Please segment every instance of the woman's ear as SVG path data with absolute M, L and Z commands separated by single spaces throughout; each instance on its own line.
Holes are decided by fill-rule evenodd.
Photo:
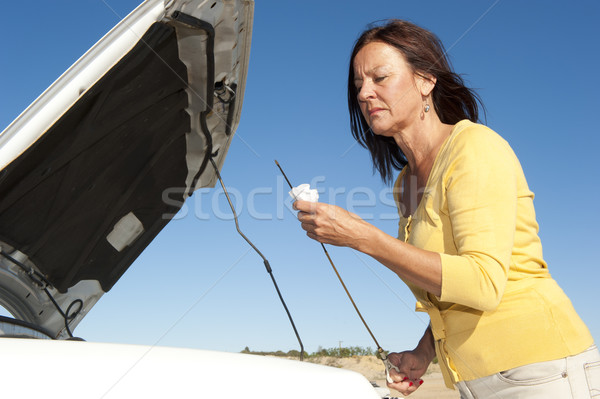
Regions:
M 419 84 L 419 86 L 422 96 L 425 97 L 429 96 L 433 90 L 435 86 L 437 80 L 434 75 L 422 74 L 418 74 Z

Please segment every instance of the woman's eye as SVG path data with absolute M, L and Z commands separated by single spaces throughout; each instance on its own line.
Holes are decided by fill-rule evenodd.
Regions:
M 374 80 L 374 82 L 379 83 L 383 81 L 387 76 L 379 76 L 381 77 L 376 77 Z

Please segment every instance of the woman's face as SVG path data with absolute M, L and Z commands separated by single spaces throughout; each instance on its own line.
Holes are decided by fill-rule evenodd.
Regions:
M 358 93 L 357 97 L 362 114 L 373 132 L 378 135 L 391 136 L 409 126 L 422 113 L 423 103 L 422 96 L 416 85 L 415 75 L 401 53 L 390 45 L 380 42 L 371 42 L 363 47 L 356 55 L 353 61 L 355 84 Z

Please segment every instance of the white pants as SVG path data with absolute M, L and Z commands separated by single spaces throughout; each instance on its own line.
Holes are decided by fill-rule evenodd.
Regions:
M 462 381 L 456 384 L 462 399 L 515 399 L 519 398 L 528 399 L 600 399 L 600 353 L 594 344 L 582 353 L 557 360 L 535 363 L 515 368 L 471 381 Z

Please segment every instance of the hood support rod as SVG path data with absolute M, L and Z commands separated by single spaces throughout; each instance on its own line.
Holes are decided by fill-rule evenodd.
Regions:
M 237 231 L 252 248 L 262 259 L 265 266 L 266 270 L 270 276 L 281 302 L 286 312 L 300 346 L 300 361 L 303 361 L 304 353 L 304 347 L 294 322 L 290 312 L 285 302 L 277 284 L 268 260 L 266 258 L 258 249 L 247 237 L 240 229 L 236 212 L 225 186 L 217 166 L 213 159 L 216 154 L 209 159 L 212 164 L 218 179 L 222 187 L 230 207 L 232 211 Z

